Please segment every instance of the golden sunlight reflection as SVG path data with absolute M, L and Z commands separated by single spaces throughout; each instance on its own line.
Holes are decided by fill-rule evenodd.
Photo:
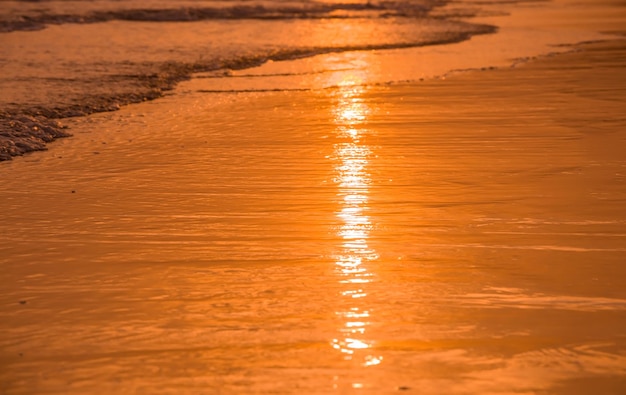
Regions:
M 371 366 L 381 364 L 382 356 L 373 355 L 373 342 L 367 338 L 367 329 L 370 324 L 371 315 L 367 307 L 367 286 L 372 277 L 368 263 L 377 259 L 376 252 L 369 247 L 368 240 L 372 225 L 368 214 L 368 197 L 371 180 L 367 167 L 372 156 L 371 148 L 362 142 L 362 138 L 367 134 L 367 130 L 362 126 L 367 119 L 370 110 L 363 100 L 362 95 L 364 89 L 357 75 L 348 75 L 338 83 L 337 100 L 333 115 L 336 126 L 336 141 L 334 152 L 338 208 L 336 214 L 341 223 L 336 234 L 340 241 L 335 264 L 341 286 L 339 307 L 336 313 L 340 320 L 339 337 L 332 340 L 332 346 L 343 355 L 346 360 L 353 360 L 365 366 Z

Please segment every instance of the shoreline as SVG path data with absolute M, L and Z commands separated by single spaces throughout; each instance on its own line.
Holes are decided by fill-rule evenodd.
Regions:
M 87 103 L 83 106 L 73 106 L 66 108 L 34 108 L 14 113 L 0 112 L 0 162 L 8 161 L 15 157 L 34 152 L 47 150 L 47 144 L 59 138 L 73 137 L 63 122 L 78 117 L 86 117 L 93 114 L 115 111 L 127 106 L 164 97 L 167 93 L 175 90 L 181 82 L 192 80 L 197 74 L 219 72 L 220 70 L 231 71 L 243 71 L 257 68 L 272 62 L 291 62 L 295 59 L 283 59 L 284 55 L 273 58 L 265 59 L 256 64 L 229 64 L 216 69 L 203 66 L 188 65 L 172 74 L 156 75 L 149 79 L 145 90 L 137 93 L 110 97 L 100 97 L 93 103 Z M 573 52 L 583 51 L 590 46 L 626 41 L 615 32 L 616 37 L 562 45 L 570 49 L 564 52 L 555 52 L 514 59 L 508 68 L 513 68 L 552 57 L 567 55 Z M 502 66 L 484 66 L 479 68 L 453 69 L 441 74 L 409 81 L 383 82 L 383 86 L 409 83 L 418 83 L 429 80 L 444 79 L 455 74 L 499 70 Z M 472 37 L 443 43 L 438 42 L 417 47 L 412 46 L 408 48 L 420 48 L 462 42 Z M 310 58 L 330 53 L 314 53 L 303 58 Z M 223 92 L 219 90 L 200 90 L 208 93 Z M 382 50 L 403 49 L 400 47 Z M 347 52 L 361 51 L 356 49 Z M 372 49 L 363 49 L 364 52 Z M 499 34 L 495 32 L 486 34 Z M 626 36 L 626 32 L 621 34 Z
M 123 107 L 147 101 L 156 100 L 163 97 L 168 92 L 175 90 L 180 83 L 192 79 L 194 74 L 223 71 L 237 71 L 253 69 L 274 61 L 291 61 L 295 59 L 283 59 L 285 55 L 280 55 L 273 58 L 265 59 L 256 64 L 248 64 L 244 65 L 230 64 L 215 69 L 210 67 L 189 65 L 178 70 L 173 74 L 157 75 L 150 79 L 144 91 L 119 96 L 105 97 L 100 97 L 93 103 L 88 102 L 82 106 L 71 106 L 67 108 L 42 108 L 38 107 L 14 112 L 0 112 L 0 162 L 10 160 L 15 157 L 34 152 L 47 150 L 47 144 L 61 138 L 73 136 L 62 122 L 71 118 L 88 116 L 92 114 L 116 111 Z M 478 69 L 465 69 L 459 70 L 453 69 L 443 74 L 430 77 L 427 79 L 439 79 L 460 72 L 473 72 L 499 69 L 495 66 L 485 66 Z M 516 67 L 518 63 L 525 63 L 546 57 L 562 55 L 566 53 L 553 53 L 537 55 L 531 59 L 521 59 L 512 63 L 510 67 Z M 420 48 L 462 42 L 471 38 L 427 44 L 417 47 L 411 45 L 407 48 Z M 566 45 L 573 49 L 590 44 L 587 42 Z M 620 41 L 619 38 L 601 40 L 595 40 L 591 43 Z M 303 56 L 309 58 L 335 52 L 330 51 Z M 373 49 L 355 49 L 347 52 L 370 51 Z M 406 83 L 406 80 L 401 82 L 386 82 L 382 84 Z M 421 82 L 423 77 L 407 83 Z M 220 91 L 218 90 L 204 90 L 209 93 Z M 399 48 L 383 48 L 383 50 L 403 49 Z M 342 50 L 336 53 L 346 52 Z M 490 34 L 499 34 L 495 32 Z
M 457 20 L 449 15 L 437 18 L 455 28 L 433 36 L 413 37 L 418 41 L 396 42 L 357 42 L 326 46 L 313 43 L 303 46 L 269 48 L 257 53 L 227 56 L 207 52 L 205 60 L 203 53 L 182 53 L 180 58 L 172 57 L 168 59 L 167 51 L 178 51 L 176 41 L 169 42 L 170 50 L 150 47 L 153 34 L 140 31 L 151 23 L 155 26 L 169 26 L 172 35 L 178 31 L 175 23 L 186 23 L 184 29 L 196 29 L 194 22 L 211 21 L 226 23 L 230 20 L 287 21 L 294 18 L 340 20 L 358 20 L 363 12 L 369 19 L 384 14 L 386 18 L 399 17 L 408 20 L 423 20 L 428 26 L 436 20 L 428 17 L 429 13 L 440 6 L 427 3 L 395 11 L 393 4 L 332 4 L 312 6 L 254 7 L 246 5 L 221 8 L 203 8 L 200 3 L 194 2 L 185 7 L 172 9 L 150 8 L 131 8 L 137 4 L 122 5 L 120 10 L 108 10 L 105 5 L 88 5 L 84 15 L 64 12 L 62 2 L 56 14 L 48 14 L 35 8 L 29 11 L 32 15 L 19 16 L 15 10 L 9 10 L 4 20 L 5 28 L 0 34 L 4 35 L 21 34 L 11 46 L 13 51 L 50 52 L 50 44 L 67 38 L 60 29 L 73 31 L 66 48 L 61 45 L 56 51 L 65 51 L 75 45 L 71 36 L 112 36 L 116 34 L 115 23 L 148 23 L 133 27 L 125 25 L 131 35 L 136 30 L 142 33 L 146 52 L 164 52 L 159 55 L 140 55 L 133 61 L 122 58 L 115 60 L 106 57 L 92 64 L 72 66 L 81 57 L 99 56 L 98 51 L 108 51 L 106 44 L 98 50 L 99 41 L 84 41 L 95 48 L 87 48 L 85 54 L 63 54 L 60 59 L 32 56 L 21 67 L 29 70 L 19 71 L 19 66 L 12 65 L 11 74 L 0 86 L 5 94 L 0 113 L 0 161 L 5 161 L 28 152 L 44 150 L 47 142 L 72 135 L 59 124 L 59 120 L 118 110 L 122 107 L 160 98 L 197 73 L 235 71 L 253 68 L 269 62 L 312 57 L 324 54 L 354 51 L 370 51 L 443 45 L 465 41 L 476 35 L 492 34 L 498 29 L 494 26 Z M 37 25 L 55 37 L 50 43 L 38 37 L 33 45 L 29 40 L 37 35 Z M 44 68 L 59 69 L 37 79 L 29 76 L 38 74 L 42 71 L 31 65 L 40 62 Z M 19 40 L 30 43 L 34 48 L 23 50 Z M 23 23 L 34 24 L 28 30 Z M 201 47 L 202 39 L 193 45 Z M 46 59 L 55 63 L 43 65 Z
M 496 34 L 497 27 L 488 27 L 493 30 L 445 40 L 438 40 L 421 44 L 417 46 L 413 44 L 377 47 L 369 46 L 364 48 L 316 49 L 281 53 L 258 60 L 249 60 L 228 62 L 217 67 L 213 66 L 190 64 L 176 64 L 173 73 L 166 71 L 149 76 L 141 77 L 139 81 L 145 80 L 145 88 L 139 92 L 117 95 L 96 97 L 91 103 L 88 98 L 85 104 L 66 107 L 37 107 L 11 112 L 0 112 L 0 162 L 32 152 L 46 150 L 46 144 L 59 138 L 72 136 L 60 122 L 64 119 L 88 116 L 92 114 L 115 111 L 126 106 L 158 99 L 174 89 L 182 82 L 192 79 L 194 74 L 223 71 L 224 72 L 246 70 L 261 66 L 269 62 L 291 61 L 295 59 L 309 58 L 329 54 L 337 53 L 414 48 L 452 44 L 462 42 L 480 34 Z
M 194 80 L 197 75 L 222 72 L 228 74 L 270 68 L 280 63 L 297 63 L 297 59 L 313 59 L 331 53 L 344 53 L 352 51 L 362 51 L 378 55 L 387 68 L 395 68 L 393 62 L 401 64 L 410 59 L 412 49 L 417 54 L 423 48 L 426 55 L 423 63 L 412 63 L 412 67 L 429 67 L 427 63 L 440 64 L 451 62 L 450 66 L 431 69 L 423 76 L 414 76 L 414 70 L 408 69 L 403 76 L 397 75 L 381 80 L 381 84 L 401 82 L 405 80 L 418 81 L 442 78 L 460 71 L 495 69 L 530 61 L 535 57 L 550 56 L 550 51 L 560 52 L 564 50 L 550 47 L 525 48 L 518 54 L 504 54 L 483 61 L 478 54 L 470 63 L 474 66 L 457 70 L 454 56 L 441 59 L 428 57 L 441 51 L 445 52 L 454 43 L 466 44 L 480 37 L 501 35 L 499 28 L 512 25 L 517 28 L 524 17 L 510 15 L 525 7 L 523 1 L 504 8 L 504 15 L 500 5 L 486 7 L 483 17 L 477 10 L 458 10 L 454 8 L 464 3 L 451 2 L 441 7 L 432 8 L 431 13 L 476 28 L 472 33 L 441 40 L 425 41 L 418 45 L 412 44 L 391 46 L 385 45 L 371 45 L 363 47 L 327 48 L 306 48 L 286 50 L 257 57 L 205 62 L 152 63 L 144 71 L 131 69 L 128 74 L 111 75 L 100 81 L 88 79 L 65 83 L 94 84 L 94 93 L 59 102 L 47 104 L 35 95 L 36 101 L 29 105 L 9 102 L 0 113 L 0 162 L 31 152 L 45 150 L 47 143 L 63 137 L 70 137 L 71 133 L 63 124 L 64 120 L 105 112 L 116 111 L 123 107 L 160 98 L 178 89 L 184 81 Z M 617 32 L 613 32 L 614 38 L 587 32 L 593 41 L 608 41 L 619 40 Z M 457 57 L 463 59 L 472 53 L 468 45 L 465 50 L 460 50 Z M 582 41 L 560 43 L 569 47 L 585 44 L 588 39 Z M 222 89 L 205 84 L 200 90 L 215 92 Z M 482 46 L 478 50 L 489 51 L 489 46 Z M 386 54 L 396 54 L 385 60 Z M 406 54 L 402 55 L 402 48 L 407 48 Z M 62 89 L 55 94 L 62 96 Z M 559 0 L 552 4 L 555 9 Z M 504 48 L 495 48 L 496 53 Z M 123 86 L 121 91 L 114 87 Z M 520 26 L 528 27 L 522 21 Z M 500 45 L 507 44 L 493 40 Z M 268 87 L 273 90 L 282 88 Z M 296 75 L 294 81 L 299 81 Z

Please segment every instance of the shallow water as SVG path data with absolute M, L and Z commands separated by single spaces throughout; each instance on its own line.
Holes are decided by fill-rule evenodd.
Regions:
M 626 383 L 624 260 L 626 256 L 625 178 L 623 91 L 615 82 L 624 62 L 617 50 L 610 58 L 604 52 L 543 62 L 539 69 L 474 72 L 422 83 L 380 85 L 409 71 L 400 67 L 391 69 L 380 54 L 365 52 L 337 54 L 262 67 L 217 78 L 203 74 L 164 99 L 68 122 L 75 137 L 55 142 L 49 151 L 28 156 L 1 165 L 0 277 L 0 392 L 11 394 L 216 393 L 512 394 L 620 394 Z M 462 47 L 389 54 L 396 59 L 435 59 L 431 76 L 457 67 L 444 62 L 464 53 L 458 68 L 474 68 L 482 63 L 473 49 L 490 46 L 477 40 Z
M 582 124 L 568 125 L 558 115 L 578 111 L 585 119 L 619 113 L 619 93 L 607 85 L 601 98 L 569 100 L 563 109 L 553 106 L 570 93 L 538 88 L 512 98 L 498 82 L 512 74 L 492 72 L 480 77 L 490 91 L 478 92 L 471 77 L 404 86 L 378 87 L 363 85 L 360 73 L 346 70 L 338 88 L 299 92 L 197 93 L 192 90 L 162 100 L 74 122 L 76 137 L 58 142 L 52 151 L 9 163 L 0 170 L 7 186 L 3 193 L 2 304 L 3 391 L 7 393 L 357 393 L 385 394 L 406 391 L 433 394 L 573 393 L 599 386 L 614 394 L 623 388 L 626 363 L 623 334 L 626 300 L 623 288 L 626 227 L 623 209 L 625 160 L 621 152 L 592 150 L 607 146 L 614 126 L 598 124 L 593 134 Z M 600 114 L 583 108 L 599 108 L 586 100 L 606 103 Z M 531 112 L 515 103 L 534 103 Z M 345 54 L 345 70 L 355 59 Z M 529 113 L 524 125 L 513 120 Z M 531 78 L 520 85 L 538 86 Z M 42 185 L 41 174 L 51 175 Z
M 385 71 L 369 83 L 384 83 L 439 77 L 458 69 L 508 66 L 542 54 L 565 51 L 567 44 L 607 38 L 605 32 L 620 31 L 623 12 L 609 1 L 600 5 L 561 0 L 549 3 L 523 2 L 476 3 L 471 1 L 339 2 L 318 2 L 162 1 L 48 1 L 1 1 L 0 14 L 0 162 L 27 152 L 45 149 L 45 144 L 65 134 L 55 119 L 115 110 L 125 105 L 158 98 L 194 73 L 240 77 L 261 64 L 273 69 L 278 60 L 311 59 L 316 55 L 361 51 L 375 57 Z M 272 89 L 309 89 L 309 81 L 296 78 L 285 81 L 264 81 Z M 237 90 L 240 84 L 229 79 L 210 79 L 205 90 Z M 302 74 L 310 71 L 306 61 L 293 63 L 288 73 Z M 474 50 L 457 51 L 452 43 L 479 41 Z M 516 15 L 521 24 L 502 25 L 502 17 L 509 14 Z M 497 31 L 499 39 L 484 46 L 479 43 Z M 431 51 L 424 51 L 424 47 L 437 47 Z M 279 66 L 277 73 L 286 74 Z
M 223 73 L 252 67 L 274 60 L 296 59 L 326 53 L 341 53 L 346 51 L 417 47 L 463 41 L 474 35 L 495 32 L 495 27 L 451 19 L 457 14 L 430 16 L 432 9 L 445 3 L 426 0 L 399 2 L 343 2 L 223 1 L 61 1 L 50 0 L 33 2 L 2 1 L 0 12 L 0 162 L 30 151 L 45 149 L 45 144 L 64 134 L 52 119 L 81 116 L 93 113 L 116 110 L 125 105 L 158 98 L 195 72 L 219 71 Z
M 154 91 L 170 88 L 171 84 L 187 77 L 191 72 L 248 68 L 273 59 L 292 59 L 322 53 L 372 49 L 416 47 L 437 43 L 463 41 L 476 34 L 483 34 L 495 31 L 492 27 L 448 19 L 431 17 L 427 14 L 435 5 L 428 0 L 393 3 L 288 2 L 192 1 L 143 1 L 115 2 L 99 1 L 83 1 L 3 2 L 4 7 L 0 9 L 0 31 L 3 23 L 15 31 L 0 32 L 1 105 L 3 111 L 12 114 L 56 111 L 64 116 L 95 112 L 93 108 L 111 108 L 129 102 L 123 99 L 130 95 L 140 95 L 130 102 L 141 101 L 141 95 L 154 98 Z

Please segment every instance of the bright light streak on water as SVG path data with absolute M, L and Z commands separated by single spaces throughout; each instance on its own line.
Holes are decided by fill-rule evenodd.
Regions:
M 338 339 L 333 339 L 332 346 L 345 355 L 345 359 L 354 360 L 364 366 L 378 365 L 382 360 L 382 356 L 358 355 L 356 353 L 373 348 L 373 343 L 367 336 L 367 328 L 371 323 L 364 318 L 370 318 L 370 313 L 366 310 L 368 293 L 366 287 L 372 280 L 373 274 L 369 272 L 367 264 L 377 259 L 377 254 L 367 245 L 372 224 L 367 214 L 369 187 L 372 183 L 371 177 L 368 172 L 368 167 L 372 153 L 372 148 L 362 143 L 360 138 L 368 131 L 362 127 L 370 111 L 362 99 L 363 88 L 358 85 L 358 77 L 348 75 L 339 85 L 334 121 L 337 127 L 335 132 L 338 142 L 335 146 L 335 171 L 337 175 L 335 179 L 338 188 L 339 206 L 336 216 L 343 222 L 336 234 L 341 241 L 338 246 L 340 252 L 336 258 L 337 271 L 342 289 L 340 293 L 341 297 L 351 300 L 348 311 L 338 311 L 337 315 L 344 318 L 343 325 L 339 330 L 342 336 Z

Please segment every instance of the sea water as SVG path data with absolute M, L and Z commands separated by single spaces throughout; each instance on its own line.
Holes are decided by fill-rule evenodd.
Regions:
M 114 102 L 126 94 L 164 87 L 192 71 L 200 72 L 165 97 L 105 114 L 65 121 L 76 137 L 55 142 L 48 150 L 2 164 L 2 297 L 0 389 L 7 393 L 158 393 L 457 394 L 563 393 L 601 388 L 618 394 L 625 374 L 623 328 L 626 297 L 622 289 L 625 219 L 621 210 L 624 160 L 620 152 L 598 154 L 590 149 L 597 136 L 613 136 L 611 124 L 594 122 L 596 137 L 559 118 L 603 103 L 605 114 L 619 114 L 620 96 L 609 89 L 590 106 L 585 96 L 575 100 L 558 90 L 533 90 L 510 74 L 483 73 L 480 80 L 427 81 L 455 70 L 516 63 L 510 56 L 488 51 L 518 36 L 515 27 L 451 45 L 489 27 L 446 18 L 470 13 L 497 18 L 471 3 L 452 3 L 449 8 L 430 8 L 434 3 L 383 3 L 381 10 L 370 4 L 263 3 L 261 7 L 212 2 L 6 2 L 45 24 L 54 12 L 63 24 L 6 33 L 6 48 L 22 48 L 26 56 L 10 58 L 25 85 L 41 80 L 41 91 L 11 101 L 11 111 L 54 107 L 86 112 L 84 103 Z M 536 45 L 515 53 L 537 56 Z M 81 15 L 83 23 L 73 23 L 68 15 Z M 556 40 L 548 27 L 541 34 Z
M 0 56 L 3 60 L 2 68 L 3 106 L 5 111 L 18 112 L 39 107 L 65 115 L 73 115 L 111 107 L 128 101 L 142 100 L 141 96 L 154 97 L 154 90 L 167 89 L 174 83 L 189 76 L 191 72 L 242 69 L 261 64 L 270 60 L 284 60 L 324 53 L 409 47 L 461 41 L 474 35 L 496 31 L 494 27 L 432 16 L 428 13 L 438 3 L 431 1 L 382 3 L 259 2 L 167 1 L 142 2 L 78 1 L 12 2 L 4 2 L 1 16 L 4 29 Z

